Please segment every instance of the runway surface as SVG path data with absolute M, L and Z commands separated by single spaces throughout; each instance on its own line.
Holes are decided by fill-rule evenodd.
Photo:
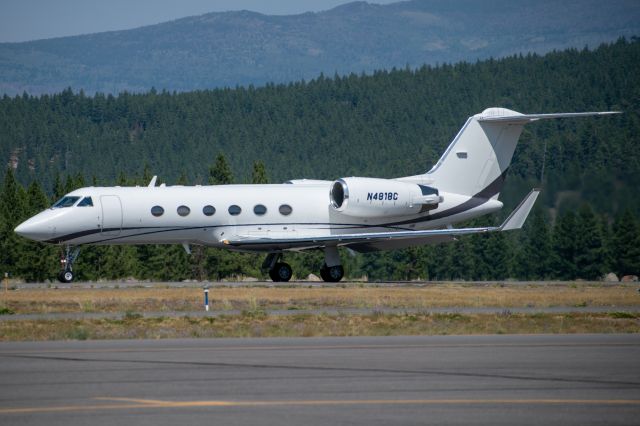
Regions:
M 306 425 L 337 424 L 393 425 L 400 424 L 637 424 L 640 417 L 640 335 L 506 335 L 498 336 L 460 336 L 355 338 L 241 339 L 0 343 L 0 424 L 96 425 L 127 424 L 174 425 L 178 424 L 263 425 L 302 424 Z

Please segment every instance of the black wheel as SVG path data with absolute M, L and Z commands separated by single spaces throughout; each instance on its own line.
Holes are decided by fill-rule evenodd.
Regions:
M 274 268 L 269 271 L 269 275 L 274 282 L 287 282 L 291 279 L 292 275 L 292 268 L 286 263 L 279 263 L 274 264 Z
M 279 280 L 279 276 L 278 278 L 277 272 L 275 268 L 275 266 L 273 269 L 269 270 L 269 272 L 268 273 L 273 282 L 278 282 Z
M 344 274 L 344 270 L 342 265 L 336 265 L 329 268 L 326 264 L 320 269 L 320 274 L 322 278 L 325 282 L 339 282 L 343 278 Z
M 72 271 L 61 271 L 58 275 L 57 277 L 60 282 L 65 283 L 69 283 L 73 281 L 74 275 Z

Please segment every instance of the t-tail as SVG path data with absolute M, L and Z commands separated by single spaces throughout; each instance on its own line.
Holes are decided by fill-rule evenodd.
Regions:
M 496 199 L 502 188 L 519 138 L 525 124 L 542 119 L 563 118 L 606 115 L 620 113 L 616 111 L 542 114 L 523 114 L 504 108 L 489 108 L 473 116 L 468 119 L 437 163 L 425 175 L 433 185 L 441 191 L 486 199 Z

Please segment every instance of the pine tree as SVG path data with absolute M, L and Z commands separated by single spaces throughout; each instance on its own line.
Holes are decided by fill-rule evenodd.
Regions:
M 588 204 L 583 204 L 578 211 L 575 240 L 575 255 L 576 277 L 590 280 L 597 280 L 601 278 L 603 273 L 604 251 L 602 240 L 602 236 L 599 222 Z
M 254 184 L 265 184 L 269 182 L 264 163 L 261 161 L 255 161 L 253 164 L 252 174 L 252 178 L 251 182 Z
M 187 185 L 188 183 L 188 179 L 185 172 L 183 170 L 180 175 L 177 181 L 177 185 Z
M 576 260 L 576 240 L 577 226 L 575 214 L 570 210 L 558 218 L 553 230 L 553 259 L 552 263 L 553 275 L 558 278 L 564 280 L 571 280 L 575 279 L 577 275 Z
M 65 179 L 64 188 L 65 195 L 71 192 L 76 189 L 77 189 L 77 186 L 74 177 L 71 175 L 67 175 Z
M 28 282 L 41 282 L 54 276 L 58 263 L 57 251 L 55 246 L 25 239 L 21 239 L 20 244 L 20 252 L 16 262 L 16 274 Z M 29 185 L 27 192 L 26 217 L 34 215 L 48 208 L 49 200 L 36 180 Z
M 5 175 L 2 190 L 0 194 L 0 266 L 0 273 L 7 272 L 14 276 L 19 270 L 17 265 L 21 256 L 24 252 L 24 247 L 27 242 L 25 238 L 17 236 L 14 231 L 15 227 L 28 217 L 27 195 L 24 189 L 15 179 L 13 169 L 8 168 Z
M 59 173 L 57 172 L 54 179 L 53 193 L 52 202 L 55 202 L 61 198 L 66 194 L 64 185 L 63 184 Z
M 509 269 L 509 259 L 508 255 L 509 251 L 505 235 L 501 232 L 495 232 L 475 235 L 473 244 L 474 266 L 474 279 L 479 280 L 502 280 L 508 277 Z
M 474 258 L 472 249 L 470 239 L 462 236 L 460 239 L 452 244 L 451 255 L 451 264 L 450 275 L 452 280 L 471 280 L 474 274 Z
M 551 249 L 551 241 L 549 233 L 549 227 L 542 209 L 538 208 L 534 212 L 531 218 L 525 223 L 524 234 L 524 242 L 520 249 L 515 268 L 518 277 L 524 279 L 543 280 L 549 277 L 551 270 L 551 261 L 550 257 Z
M 640 275 L 640 227 L 636 218 L 630 210 L 626 210 L 623 214 L 616 219 L 613 225 L 611 241 L 611 247 L 612 265 L 616 274 L 620 277 L 627 275 Z
M 144 166 L 141 178 L 141 181 L 138 183 L 143 186 L 148 186 L 153 176 L 152 177 L 151 171 L 147 163 L 145 163 Z
M 209 168 L 209 176 L 208 180 L 209 184 L 215 185 L 230 184 L 233 182 L 233 175 L 224 154 L 220 153 L 216 159 L 215 165 Z

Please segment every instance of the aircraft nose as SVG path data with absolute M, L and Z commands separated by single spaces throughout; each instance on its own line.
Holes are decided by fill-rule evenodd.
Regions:
M 23 237 L 33 240 L 37 241 L 41 241 L 45 240 L 50 232 L 48 227 L 41 224 L 31 219 L 30 219 L 18 225 L 14 230 L 17 234 Z

